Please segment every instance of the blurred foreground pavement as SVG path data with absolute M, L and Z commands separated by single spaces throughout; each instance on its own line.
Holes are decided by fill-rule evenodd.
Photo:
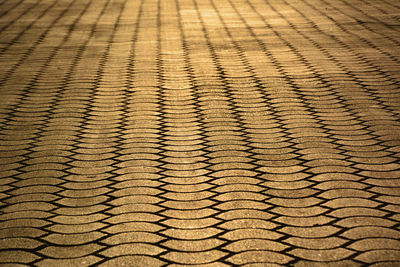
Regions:
M 235 266 L 248 264 L 252 266 L 400 266 L 400 260 L 400 31 L 400 0 L 57 0 L 0 0 L 0 262 L 16 266 L 160 266 L 164 265 Z

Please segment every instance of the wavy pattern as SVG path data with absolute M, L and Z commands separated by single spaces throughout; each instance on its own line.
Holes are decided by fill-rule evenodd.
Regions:
M 0 264 L 39 266 L 319 266 L 396 266 L 400 264 L 400 231 L 399 99 L 400 59 L 396 51 L 400 44 L 398 31 L 400 5 L 395 1 L 327 0 L 218 0 L 112 0 L 0 1 L 0 125 Z

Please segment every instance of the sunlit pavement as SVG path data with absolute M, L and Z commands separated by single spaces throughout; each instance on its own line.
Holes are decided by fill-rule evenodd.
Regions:
M 0 250 L 0 263 L 35 266 L 159 266 L 164 265 L 235 266 L 248 264 L 252 266 L 400 266 L 400 260 L 400 83 L 400 2 L 394 0 L 99 0 L 0 0 Z

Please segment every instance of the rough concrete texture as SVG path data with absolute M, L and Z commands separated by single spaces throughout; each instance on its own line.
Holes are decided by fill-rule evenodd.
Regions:
M 181 265 L 206 266 L 400 266 L 400 119 L 400 2 L 395 0 L 22 0 L 0 0 L 0 123 L 2 128 L 0 135 L 0 262 L 13 265 L 46 266 L 177 266 Z

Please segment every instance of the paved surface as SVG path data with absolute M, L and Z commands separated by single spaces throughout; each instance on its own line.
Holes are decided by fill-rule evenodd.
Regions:
M 131 0 L 1 0 L 0 103 L 1 142 L 0 147 L 0 262 L 13 265 L 58 266 L 150 266 L 171 265 L 228 266 L 232 265 L 271 266 L 277 265 L 312 266 L 400 266 L 400 119 L 400 2 L 393 0 L 301 0 Z

